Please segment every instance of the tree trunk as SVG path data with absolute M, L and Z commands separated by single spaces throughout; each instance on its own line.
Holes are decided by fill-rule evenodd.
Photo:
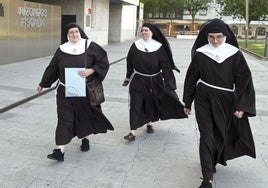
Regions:
M 192 24 L 191 22 L 192 26 L 192 31 L 195 31 L 196 30 L 195 25 L 195 14 L 191 14 L 192 18 Z

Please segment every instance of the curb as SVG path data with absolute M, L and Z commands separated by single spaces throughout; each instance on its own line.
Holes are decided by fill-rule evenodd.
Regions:
M 267 61 L 268 61 L 268 57 L 261 56 L 244 48 L 240 48 L 242 51 L 260 60 Z

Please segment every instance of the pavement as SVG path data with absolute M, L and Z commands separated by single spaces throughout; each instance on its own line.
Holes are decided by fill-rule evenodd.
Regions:
M 81 141 L 75 137 L 65 150 L 65 162 L 58 162 L 45 158 L 54 148 L 54 135 L 57 121 L 55 97 L 54 90 L 8 110 L 0 113 L 0 164 L 0 188 L 87 188 L 197 188 L 201 182 L 201 175 L 198 151 L 199 134 L 194 113 L 187 119 L 161 121 L 154 123 L 155 134 L 147 134 L 145 127 L 138 129 L 136 140 L 132 142 L 127 142 L 122 137 L 129 132 L 128 111 L 128 88 L 121 86 L 126 70 L 126 64 L 125 59 L 111 65 L 104 84 L 106 101 L 102 106 L 104 113 L 112 123 L 115 129 L 105 134 L 90 135 L 90 144 L 91 148 L 89 152 L 80 152 Z M 268 188 L 268 182 L 268 108 L 268 62 L 259 60 L 245 53 L 246 58 L 251 69 L 256 92 L 257 117 L 250 118 L 251 127 L 255 141 L 257 155 L 256 159 L 245 156 L 227 162 L 228 166 L 217 165 L 217 171 L 213 185 L 214 188 Z M 0 66 L 0 90 L 1 94 L 0 109 L 4 108 L 36 94 L 35 89 L 40 80 L 44 70 L 52 58 L 49 56 Z M 175 73 L 178 87 L 177 92 L 180 98 L 182 97 L 184 77 L 190 61 L 190 50 L 194 39 L 181 39 L 169 38 L 175 61 L 182 73 Z M 121 43 L 112 43 L 104 47 L 108 53 L 110 63 L 125 57 L 129 48 L 133 41 L 128 41 Z

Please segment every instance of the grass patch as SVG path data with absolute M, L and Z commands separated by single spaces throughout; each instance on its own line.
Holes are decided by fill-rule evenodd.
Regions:
M 240 48 L 243 48 L 248 50 L 252 52 L 261 56 L 264 56 L 265 42 L 258 42 L 252 41 L 248 41 L 248 46 L 249 47 L 245 48 L 245 42 L 238 42 Z

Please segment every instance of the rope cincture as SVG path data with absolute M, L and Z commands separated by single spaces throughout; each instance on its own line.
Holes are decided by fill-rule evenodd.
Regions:
M 146 77 L 153 77 L 158 75 L 162 72 L 160 70 L 159 72 L 152 74 L 146 74 L 139 72 L 138 71 L 134 69 L 132 74 L 129 79 L 129 87 L 132 80 L 136 74 Z M 128 95 L 128 104 L 130 110 L 130 94 L 129 94 Z M 129 92 L 129 91 L 128 89 L 128 94 Z
M 203 84 L 212 88 L 225 91 L 234 92 L 235 91 L 235 87 L 234 85 L 233 89 L 226 88 L 213 85 L 210 84 L 200 79 L 199 79 L 196 85 L 200 84 L 198 83 L 203 83 Z

